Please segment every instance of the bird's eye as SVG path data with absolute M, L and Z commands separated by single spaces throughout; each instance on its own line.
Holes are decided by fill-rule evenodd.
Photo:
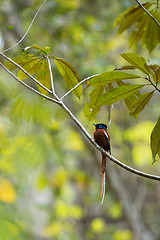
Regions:
M 102 128 L 102 125 L 99 125 L 99 128 Z

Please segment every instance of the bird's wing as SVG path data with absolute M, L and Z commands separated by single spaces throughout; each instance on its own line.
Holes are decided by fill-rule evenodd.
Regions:
M 111 149 L 109 137 L 106 131 L 104 131 L 106 138 L 107 143 L 109 152 L 111 155 Z

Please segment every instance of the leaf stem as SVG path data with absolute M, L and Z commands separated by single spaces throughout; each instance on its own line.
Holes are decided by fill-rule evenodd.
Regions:
M 150 82 L 150 83 L 155 89 L 156 90 L 160 92 L 160 90 L 157 86 L 157 84 L 155 85 L 151 80 L 150 75 L 148 75 L 148 78 L 143 78 L 145 79 Z

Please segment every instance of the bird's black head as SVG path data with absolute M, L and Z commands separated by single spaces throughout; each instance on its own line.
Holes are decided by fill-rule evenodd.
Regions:
M 107 125 L 102 123 L 97 123 L 99 124 L 92 124 L 95 125 L 96 129 L 107 129 Z

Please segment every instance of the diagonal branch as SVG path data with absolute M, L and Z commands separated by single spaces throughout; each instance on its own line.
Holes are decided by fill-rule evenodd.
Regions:
M 119 160 L 112 156 L 107 152 L 100 147 L 93 139 L 83 126 L 73 114 L 66 106 L 63 102 L 61 102 L 61 106 L 67 113 L 80 129 L 85 135 L 92 144 L 102 153 L 106 156 L 112 161 L 123 168 L 135 174 L 143 177 L 148 178 L 155 180 L 160 181 L 160 176 L 153 175 L 145 173 L 130 167 L 127 165 L 119 161 Z
M 153 175 L 145 173 L 130 167 L 127 165 L 119 161 L 119 160 L 112 156 L 98 145 L 93 139 L 87 131 L 80 122 L 68 108 L 60 99 L 58 100 L 56 100 L 45 95 L 44 95 L 28 85 L 17 77 L 10 71 L 1 63 L 0 62 L 0 66 L 1 66 L 13 77 L 19 82 L 32 91 L 37 94 L 44 98 L 57 104 L 63 108 L 63 109 L 70 117 L 83 133 L 91 143 L 92 144 L 102 153 L 106 156 L 112 161 L 116 164 L 130 172 L 131 172 L 142 177 L 148 178 L 154 180 L 160 181 L 160 176 Z
M 144 6 L 137 0 L 135 0 L 140 7 L 154 20 L 156 24 L 160 27 L 160 23 L 156 20 L 158 19 L 155 19 L 153 15 L 149 12 L 148 12 Z
M 37 16 L 41 9 L 47 1 L 48 0 L 45 0 L 41 6 L 40 6 L 35 15 L 31 22 L 31 23 L 27 30 L 23 36 L 16 44 L 11 47 L 9 47 L 9 48 L 2 51 L 2 53 L 6 52 L 12 49 L 21 43 L 24 39 L 28 33 L 34 22 Z

